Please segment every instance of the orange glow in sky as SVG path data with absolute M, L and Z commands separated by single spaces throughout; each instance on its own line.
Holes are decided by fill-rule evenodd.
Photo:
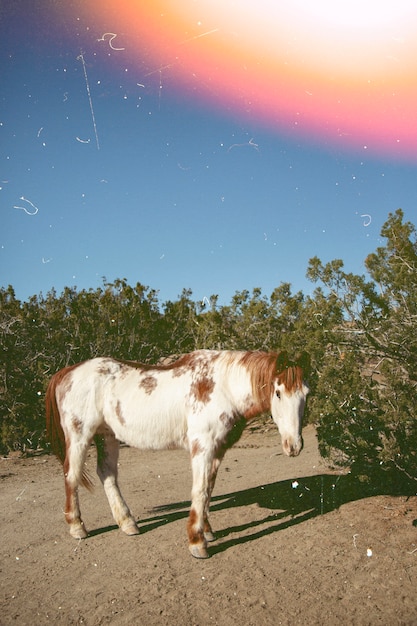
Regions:
M 153 0 L 146 2 L 135 0 L 103 0 L 99 3 L 88 0 L 87 5 L 89 13 L 99 17 L 109 29 L 126 37 L 126 50 L 132 59 L 141 57 L 146 52 L 149 71 L 169 72 L 181 86 L 192 86 L 196 96 L 232 114 L 242 115 L 285 133 L 309 136 L 331 144 L 347 145 L 354 148 L 414 160 L 417 156 L 417 3 L 413 0 L 315 0 L 257 0 Z

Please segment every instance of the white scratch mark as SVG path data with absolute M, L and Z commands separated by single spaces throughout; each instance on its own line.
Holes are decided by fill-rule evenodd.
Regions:
M 144 75 L 145 78 L 152 75 L 157 73 L 158 71 L 159 73 L 166 69 L 168 69 L 174 66 L 177 63 L 171 63 L 164 66 L 162 66 Z
M 16 501 L 19 501 L 21 497 L 26 490 L 26 486 L 19 494 L 16 498 Z M 15 558 L 18 560 L 18 557 Z
M 237 143 L 233 144 L 228 148 L 228 152 L 232 150 L 233 148 L 238 147 L 249 146 L 255 148 L 258 152 L 259 150 L 259 145 L 254 142 L 253 138 L 251 138 L 248 142 L 242 143 Z
M 115 51 L 122 51 L 126 49 L 124 47 L 118 48 L 117 48 L 112 45 L 112 41 L 118 36 L 116 33 L 112 33 L 108 32 L 101 35 L 103 36 L 96 41 L 106 41 L 106 37 L 109 36 L 108 42 L 111 49 Z
M 97 149 L 100 150 L 99 140 L 98 137 L 96 124 L 90 89 L 87 73 L 84 57 L 82 52 L 80 55 L 76 58 L 82 62 L 84 74 L 86 85 L 87 93 L 89 101 L 93 124 L 96 139 Z
M 198 35 L 192 37 L 181 42 L 180 41 L 180 45 L 182 45 L 195 40 L 212 34 L 219 31 L 219 29 L 217 28 L 211 30 Z
M 13 208 L 25 211 L 25 213 L 32 216 L 37 214 L 39 209 L 29 200 L 22 196 L 21 195 L 20 200 L 22 200 L 28 203 L 34 210 L 35 211 L 31 211 L 26 208 L 27 207 L 14 205 L 14 207 Z

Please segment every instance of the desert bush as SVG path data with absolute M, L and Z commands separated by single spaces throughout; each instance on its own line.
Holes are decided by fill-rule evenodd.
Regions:
M 417 247 L 414 225 L 405 221 L 402 209 L 389 216 L 381 231 L 381 236 L 386 239 L 386 245 L 380 247 L 366 258 L 367 277 L 345 273 L 342 260 L 335 260 L 325 265 L 317 258 L 311 259 L 308 274 L 313 281 L 321 281 L 343 311 L 343 321 L 329 333 L 329 345 L 319 373 L 316 394 L 318 432 L 320 448 L 323 455 L 341 465 L 350 465 L 365 475 L 369 475 L 378 468 L 400 471 L 409 478 L 417 480 L 417 425 L 416 415 L 417 395 Z

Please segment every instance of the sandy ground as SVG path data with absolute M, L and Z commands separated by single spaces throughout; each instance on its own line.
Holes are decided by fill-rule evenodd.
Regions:
M 314 429 L 310 426 L 304 431 L 305 447 L 301 455 L 293 460 L 283 456 L 276 432 L 248 432 L 226 456 L 220 471 L 212 504 L 211 521 L 218 540 L 211 545 L 209 560 L 195 560 L 188 552 L 185 529 L 191 482 L 188 455 L 183 451 L 143 452 L 123 447 L 120 460 L 120 481 L 126 500 L 139 521 L 141 535 L 129 538 L 115 527 L 98 478 L 93 494 L 81 489 L 81 508 L 90 537 L 80 542 L 70 537 L 63 515 L 64 490 L 61 465 L 50 455 L 27 459 L 9 458 L 0 461 L 0 511 L 1 527 L 0 570 L 0 625 L 87 624 L 154 625 L 158 624 L 202 626 L 209 624 L 229 625 L 292 624 L 326 625 L 335 624 L 417 624 L 417 497 L 411 494 L 389 495 L 385 484 L 375 486 L 372 497 L 356 485 L 353 489 L 351 477 L 332 474 L 320 462 Z M 94 450 L 88 463 L 94 468 Z

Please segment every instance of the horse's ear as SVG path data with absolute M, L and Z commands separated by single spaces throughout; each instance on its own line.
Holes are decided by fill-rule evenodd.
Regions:
M 278 373 L 282 373 L 285 369 L 289 367 L 289 359 L 287 351 L 283 351 L 278 354 L 278 356 L 276 362 L 276 369 Z
M 303 370 L 303 374 L 306 375 L 308 374 L 311 368 L 311 362 L 310 355 L 305 351 L 301 352 L 298 356 L 297 354 L 296 362 L 299 367 Z

